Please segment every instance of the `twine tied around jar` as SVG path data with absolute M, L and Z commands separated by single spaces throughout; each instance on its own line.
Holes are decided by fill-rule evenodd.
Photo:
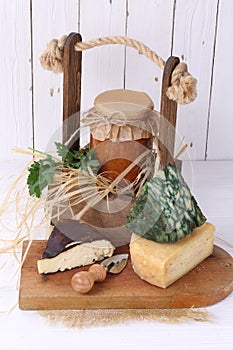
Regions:
M 173 100 L 180 104 L 188 104 L 194 101 L 197 96 L 197 91 L 196 89 L 197 81 L 188 71 L 187 63 L 182 62 L 177 65 L 172 74 L 171 85 L 167 91 L 167 97 L 171 100 Z M 156 64 L 162 69 L 164 68 L 165 64 L 164 60 L 148 47 L 139 41 L 127 37 L 119 36 L 109 36 L 95 39 L 85 42 L 77 42 L 75 45 L 75 51 L 83 51 L 98 46 L 113 44 L 119 44 L 131 47 L 135 49 Z M 60 39 L 52 39 L 47 45 L 47 47 L 40 57 L 40 62 L 43 68 L 53 71 L 55 73 L 59 73 L 63 72 L 63 67 L 64 47 L 67 36 L 63 35 Z
M 83 114 L 82 123 L 86 126 L 90 127 L 90 131 L 94 138 L 100 141 L 103 141 L 107 139 L 111 139 L 112 141 L 119 140 L 128 141 L 141 139 L 144 138 L 148 138 L 157 136 L 158 131 L 159 119 L 160 118 L 159 113 L 154 110 L 148 109 L 147 113 L 143 116 L 139 118 L 133 119 L 128 119 L 126 115 L 121 111 L 115 111 L 108 115 L 103 114 L 94 107 Z
M 83 112 L 83 117 L 82 122 L 86 125 L 91 127 L 92 125 L 97 123 L 101 124 L 102 121 L 104 125 L 108 125 L 108 126 L 112 125 L 116 125 L 120 127 L 126 124 L 126 117 L 124 113 L 120 111 L 116 111 L 112 112 L 110 116 L 105 115 L 94 108 L 91 108 L 91 109 L 84 113 Z

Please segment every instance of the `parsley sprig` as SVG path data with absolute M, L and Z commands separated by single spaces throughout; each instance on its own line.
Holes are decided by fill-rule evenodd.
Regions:
M 55 143 L 57 150 L 58 155 L 62 157 L 65 161 L 64 164 L 73 168 L 89 171 L 93 166 L 94 168 L 99 166 L 99 162 L 96 158 L 96 154 L 95 150 L 91 150 L 87 147 L 82 150 L 83 151 L 70 150 L 64 145 L 60 143 L 56 142 Z
M 34 161 L 28 170 L 29 174 L 27 180 L 28 189 L 31 196 L 35 195 L 38 199 L 40 197 L 44 188 L 53 183 L 53 177 L 58 167 L 64 166 L 68 166 L 72 168 L 79 169 L 83 171 L 88 171 L 92 176 L 100 164 L 96 158 L 96 154 L 95 150 L 91 150 L 87 147 L 79 151 L 67 149 L 69 148 L 61 143 L 55 142 L 57 153 L 62 159 L 62 161 L 55 160 L 51 155 L 44 153 L 45 158 L 41 159 L 38 161 Z M 42 153 L 38 151 L 36 152 Z

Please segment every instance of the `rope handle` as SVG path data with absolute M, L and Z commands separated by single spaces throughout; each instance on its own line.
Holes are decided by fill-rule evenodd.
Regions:
M 182 62 L 177 65 L 172 74 L 171 84 L 166 93 L 168 98 L 175 101 L 180 104 L 187 104 L 193 102 L 197 96 L 196 86 L 198 81 L 188 72 L 187 64 Z M 106 37 L 99 38 L 84 42 L 77 42 L 75 45 L 75 51 L 82 51 L 90 49 L 94 47 L 112 44 L 118 44 L 132 47 L 152 61 L 162 69 L 164 69 L 165 64 L 164 60 L 148 47 L 139 41 L 127 37 L 119 36 L 108 36 Z M 59 39 L 52 39 L 47 45 L 47 47 L 40 57 L 40 62 L 43 68 L 54 72 L 55 73 L 59 73 L 63 72 L 63 67 L 64 45 L 68 36 L 64 35 Z

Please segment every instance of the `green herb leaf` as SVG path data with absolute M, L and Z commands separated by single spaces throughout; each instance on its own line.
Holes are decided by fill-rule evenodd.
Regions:
M 55 141 L 55 145 L 57 150 L 57 154 L 63 158 L 65 159 L 67 155 L 67 154 L 69 151 L 68 147 L 60 143 L 56 142 Z
M 39 180 L 40 167 L 40 163 L 38 162 L 34 162 L 28 170 L 29 170 L 29 174 L 27 180 L 27 181 L 29 192 L 31 196 L 35 194 L 37 198 L 39 198 L 41 194 L 41 190 L 39 184 Z
M 52 157 L 48 154 L 47 157 L 38 161 L 36 161 L 28 168 L 29 174 L 27 180 L 28 189 L 31 196 L 35 195 L 38 199 L 41 195 L 43 189 L 49 184 L 53 183 L 53 177 L 56 170 L 58 166 L 59 166 L 63 163 L 54 161 Z
M 89 147 L 87 147 L 79 151 L 75 150 L 69 150 L 68 147 L 60 143 L 56 142 L 55 143 L 57 150 L 58 155 L 61 156 L 64 161 L 64 164 L 70 167 L 78 169 L 86 170 L 91 167 L 95 168 L 99 166 L 99 163 L 97 159 L 95 159 L 96 155 L 96 151 L 90 151 Z
M 27 181 L 29 192 L 31 196 L 35 195 L 38 199 L 40 197 L 44 188 L 49 184 L 53 183 L 53 177 L 57 167 L 62 165 L 66 165 L 72 168 L 88 171 L 93 177 L 94 175 L 95 169 L 98 168 L 99 164 L 98 160 L 96 158 L 96 151 L 91 150 L 87 147 L 79 151 L 73 150 L 69 150 L 67 146 L 62 144 L 58 142 L 55 142 L 57 153 L 62 158 L 62 162 L 58 162 L 53 159 L 51 155 L 39 151 L 35 151 L 46 155 L 46 158 L 36 161 L 31 165 L 29 169 L 29 173 Z

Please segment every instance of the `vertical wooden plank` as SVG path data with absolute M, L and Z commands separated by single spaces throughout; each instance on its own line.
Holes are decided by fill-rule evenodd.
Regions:
M 62 116 L 63 74 L 57 75 L 51 72 L 46 71 L 40 66 L 39 57 L 45 48 L 47 42 L 54 38 L 59 38 L 64 34 L 68 34 L 71 32 L 77 32 L 78 28 L 78 0 L 32 0 L 33 35 L 34 79 L 34 108 L 35 130 L 35 147 L 42 150 L 53 151 L 54 141 L 62 141 Z
M 123 88 L 124 80 L 124 47 L 117 45 L 107 45 L 109 46 L 95 48 L 83 52 L 82 67 L 82 98 L 81 103 L 83 112 L 93 105 L 94 98 L 100 93 L 105 90 L 119 88 Z M 99 37 L 111 35 L 125 35 L 126 0 L 98 0 L 94 1 L 90 0 L 80 0 L 80 32 L 84 41 L 85 41 Z M 81 141 L 82 145 L 88 142 L 89 138 L 88 133 L 84 131 Z
M 232 90 L 233 72 L 232 68 L 233 54 L 232 38 L 233 26 L 232 16 L 233 10 L 233 2 L 230 0 L 223 0 L 225 1 L 220 1 L 218 23 L 216 41 L 216 47 L 214 63 L 213 80 L 209 127 L 209 132 L 207 148 L 207 160 L 220 160 L 224 159 L 228 160 L 233 159 L 233 107 Z
M 1 114 L 0 118 L 1 122 L 0 133 L 0 160 L 6 160 L 18 158 L 23 156 L 12 153 L 12 146 L 18 146 L 24 148 L 32 147 L 32 125 L 31 102 L 31 67 L 30 58 L 31 54 L 30 39 L 30 4 L 29 0 L 25 1 L 16 0 L 14 1 L 0 1 L 0 9 L 1 19 L 0 23 L 1 41 L 0 70 L 1 79 L 0 90 L 0 108 Z
M 168 88 L 171 84 L 171 79 L 172 73 L 175 68 L 179 63 L 180 61 L 178 57 L 173 57 L 171 56 L 166 62 L 163 73 L 160 112 L 162 117 L 160 121 L 159 130 L 159 147 L 161 155 L 161 166 L 164 167 L 168 164 L 174 164 L 174 149 L 176 134 L 177 107 L 177 103 L 175 101 L 169 100 L 166 94 Z
M 74 47 L 76 43 L 82 41 L 81 35 L 76 33 L 70 33 L 65 43 L 64 48 L 64 61 L 63 84 L 63 143 L 66 143 L 77 129 L 79 129 L 80 125 L 80 118 L 81 96 L 81 72 L 82 56 L 82 52 L 75 51 Z M 73 149 L 79 149 L 80 143 L 80 139 L 78 134 L 76 140 L 71 143 L 69 147 Z
M 185 142 L 190 145 L 190 149 L 183 154 L 183 160 L 188 158 L 201 160 L 205 159 L 206 132 L 207 130 L 208 110 L 210 87 L 212 63 L 214 39 L 216 15 L 217 9 L 217 0 L 208 0 L 204 1 L 194 0 L 176 0 L 173 55 L 180 57 L 184 61 L 188 64 L 189 70 L 198 80 L 198 96 L 195 102 L 188 105 L 178 107 L 178 121 L 177 130 L 181 137 L 185 136 Z
M 173 16 L 173 0 L 166 1 L 160 0 L 150 0 L 144 1 L 132 0 L 128 0 L 128 12 L 127 35 L 128 36 L 140 41 L 147 45 L 166 61 L 170 55 L 171 51 Z M 125 84 L 126 88 L 146 92 L 151 97 L 154 102 L 156 110 L 159 110 L 160 106 L 161 88 L 162 82 L 162 70 L 153 63 L 137 52 L 133 49 L 127 47 L 126 54 L 126 71 Z

